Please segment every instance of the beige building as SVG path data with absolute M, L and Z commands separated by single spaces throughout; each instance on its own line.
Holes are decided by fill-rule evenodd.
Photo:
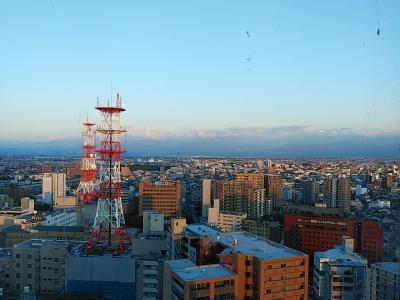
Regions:
M 240 212 L 221 212 L 219 209 L 219 199 L 214 199 L 214 207 L 208 207 L 208 224 L 216 227 L 220 229 L 224 232 L 229 232 L 243 229 L 242 228 L 243 220 L 247 218 L 247 214 Z
M 56 204 L 56 198 L 61 198 L 66 196 L 66 174 L 64 173 L 47 173 L 43 174 L 42 188 L 43 200 L 44 202 L 51 205 Z
M 11 283 L 10 290 L 16 293 L 23 291 L 26 286 L 40 294 L 59 294 L 64 292 L 65 284 L 65 259 L 68 243 L 71 244 L 72 242 L 61 241 L 53 239 L 32 239 L 16 245 L 12 249 L 11 262 L 10 269 Z

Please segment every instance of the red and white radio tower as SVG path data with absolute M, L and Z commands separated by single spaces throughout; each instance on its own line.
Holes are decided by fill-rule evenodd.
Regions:
M 87 121 L 83 123 L 84 128 L 82 132 L 83 140 L 84 142 L 82 147 L 83 149 L 82 165 L 81 170 L 81 177 L 80 182 L 75 194 L 79 198 L 82 203 L 86 203 L 91 201 L 95 198 L 97 194 L 96 171 L 96 161 L 95 144 L 96 130 L 94 127 L 95 123 L 90 123 L 88 119 Z
M 98 245 L 102 249 L 105 247 L 110 250 L 115 250 L 121 253 L 124 251 L 125 246 L 131 243 L 130 238 L 126 230 L 122 206 L 121 193 L 120 161 L 121 155 L 126 152 L 121 148 L 121 134 L 126 131 L 120 126 L 120 114 L 126 110 L 121 107 L 121 100 L 118 93 L 115 106 L 109 104 L 106 106 L 97 106 L 96 109 L 100 111 L 102 120 L 100 125 L 97 130 L 100 134 L 100 149 L 97 150 L 100 156 L 99 185 L 100 189 L 96 215 L 90 238 L 86 246 L 85 253 L 89 252 Z

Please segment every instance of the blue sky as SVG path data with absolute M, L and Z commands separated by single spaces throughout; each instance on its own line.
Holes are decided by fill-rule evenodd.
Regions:
M 146 138 L 160 139 L 172 136 L 210 136 L 244 134 L 256 135 L 261 130 L 275 128 L 297 129 L 309 128 L 308 134 L 322 129 L 329 132 L 344 128 L 358 134 L 385 134 L 400 131 L 400 0 L 324 1 L 264 1 L 0 1 L 0 109 L 3 113 L 0 119 L 0 139 L 49 139 L 79 136 L 80 122 L 87 115 L 97 122 L 98 116 L 94 108 L 97 96 L 104 101 L 110 97 L 112 83 L 113 91 L 121 93 L 127 111 L 122 118 L 131 134 Z M 376 35 L 379 19 L 380 35 Z

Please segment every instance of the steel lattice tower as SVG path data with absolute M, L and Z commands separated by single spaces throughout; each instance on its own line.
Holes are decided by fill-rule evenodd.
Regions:
M 97 186 L 98 188 L 96 177 L 96 158 L 95 147 L 96 129 L 94 128 L 95 124 L 90 122 L 87 120 L 83 125 L 82 137 L 84 142 L 82 147 L 83 149 L 82 165 L 81 170 L 81 179 L 78 187 L 75 193 L 76 196 L 79 197 L 80 201 L 84 203 L 91 201 L 96 198 L 97 192 Z
M 97 151 L 99 155 L 99 196 L 96 214 L 91 236 L 86 246 L 86 252 L 90 251 L 96 245 L 106 246 L 111 250 L 116 250 L 120 253 L 122 253 L 126 244 L 130 243 L 130 239 L 124 226 L 125 224 L 122 206 L 122 199 L 120 169 L 120 159 L 122 154 L 126 152 L 121 148 L 121 134 L 125 132 L 120 123 L 120 114 L 126 110 L 121 107 L 121 100 L 118 93 L 115 106 L 98 106 L 95 108 L 101 112 L 101 123 L 97 130 L 100 134 L 100 147 Z

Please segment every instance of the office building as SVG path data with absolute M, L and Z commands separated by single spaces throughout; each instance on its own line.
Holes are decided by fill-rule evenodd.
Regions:
M 370 277 L 369 296 L 368 294 L 370 300 L 379 300 L 383 299 L 388 300 L 396 300 L 400 299 L 400 262 L 380 262 L 371 265 L 370 270 Z
M 218 228 L 224 232 L 229 232 L 242 229 L 243 220 L 247 218 L 247 214 L 240 212 L 221 212 L 219 209 L 219 199 L 214 199 L 214 207 L 208 207 L 208 224 Z
M 310 179 L 308 180 L 304 180 L 301 182 L 302 202 L 305 204 L 314 204 L 317 200 L 318 202 L 319 192 L 319 185 L 315 179 Z
M 354 219 L 348 218 L 342 214 L 339 208 L 312 207 L 305 205 L 289 205 L 286 211 L 284 219 L 284 227 L 285 245 L 308 254 L 312 256 L 314 252 L 321 251 L 326 251 L 333 248 L 340 243 L 343 236 L 347 236 L 354 239 L 354 251 L 361 254 L 369 260 L 369 263 L 373 263 L 383 257 L 383 231 L 379 223 L 375 220 L 365 220 L 359 223 Z
M 266 199 L 271 199 L 272 203 L 272 211 L 277 212 L 275 211 L 280 211 L 282 206 L 282 180 L 280 176 L 278 175 L 271 174 L 267 174 L 264 178 L 264 182 L 265 196 Z
M 351 190 L 351 186 L 349 180 L 346 178 L 339 178 L 337 181 L 337 206 L 343 210 L 343 212 L 349 213 L 350 211 Z
M 344 237 L 341 245 L 324 252 L 315 252 L 314 257 L 313 290 L 318 299 L 324 300 L 331 299 L 343 299 L 364 300 L 367 296 L 367 259 L 360 255 L 353 252 L 354 246 L 354 240 L 350 238 Z
M 43 226 L 78 226 L 78 214 L 76 211 L 62 210 L 57 210 L 53 212 L 52 213 L 45 216 L 45 220 L 41 222 L 42 227 Z
M 52 205 L 56 203 L 56 199 L 57 197 L 61 197 L 61 198 L 66 196 L 66 174 L 62 173 L 47 173 L 43 174 L 43 183 L 42 187 L 43 199 L 44 202 L 50 205 Z
M 343 212 L 348 213 L 350 212 L 351 188 L 350 182 L 349 182 L 348 178 L 340 177 L 342 178 L 328 178 L 324 179 L 324 187 L 323 191 L 324 201 L 328 207 L 339 207 Z
M 261 218 L 266 214 L 266 202 L 264 193 L 264 189 L 258 187 L 262 186 L 259 180 L 261 178 L 259 174 L 255 173 L 249 173 L 247 174 L 241 174 L 240 179 L 228 181 L 222 181 L 216 182 L 216 193 L 215 198 L 220 200 L 220 210 L 228 212 L 238 212 L 247 213 L 248 217 Z
M 281 240 L 281 227 L 279 223 L 279 222 L 260 219 L 244 219 L 243 222 L 242 228 L 243 230 L 259 236 L 272 241 L 279 243 Z
M 63 241 L 52 239 L 32 239 L 16 245 L 12 249 L 10 270 L 11 282 L 9 291 L 15 293 L 20 293 L 27 287 L 39 294 L 45 294 L 58 295 L 64 293 L 65 289 L 65 283 L 64 279 L 65 273 L 65 256 L 67 252 L 67 248 L 76 243 L 71 241 Z
M 302 253 L 265 239 L 247 232 L 240 232 L 224 233 L 202 224 L 188 224 L 184 232 L 185 249 L 183 255 L 198 267 L 189 266 L 183 269 L 181 267 L 171 270 L 172 275 L 171 290 L 176 299 L 189 299 L 190 295 L 197 297 L 203 295 L 212 299 L 278 299 L 282 298 L 295 299 L 307 299 L 308 291 L 308 256 Z M 208 279 L 198 275 L 199 272 L 212 277 Z M 188 277 L 184 276 L 186 268 Z M 211 269 L 202 271 L 207 267 Z M 203 294 L 199 289 L 204 289 Z M 213 272 L 207 273 L 213 268 Z
M 153 210 L 159 212 L 163 214 L 165 218 L 177 217 L 180 213 L 181 191 L 181 184 L 179 181 L 175 182 L 164 181 L 155 183 L 153 183 L 147 180 L 143 180 L 139 185 L 139 216 L 143 216 L 143 211 L 148 210 Z
M 337 179 L 335 178 L 326 178 L 325 180 L 324 178 L 323 189 L 323 194 L 324 202 L 326 203 L 327 207 L 337 207 Z

